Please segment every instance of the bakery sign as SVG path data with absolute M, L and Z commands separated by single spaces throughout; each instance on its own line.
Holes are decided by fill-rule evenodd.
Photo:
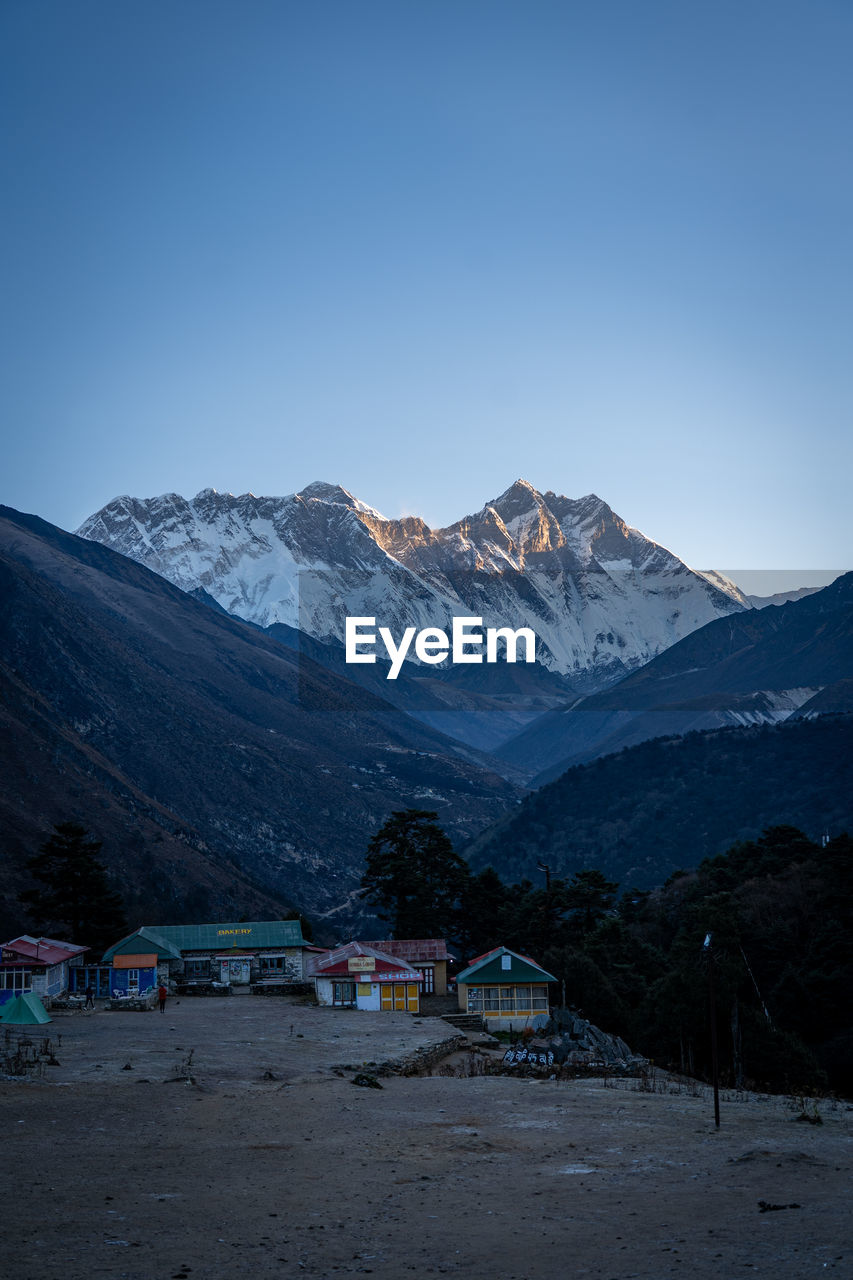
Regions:
M 376 965 L 376 961 L 375 957 L 369 956 L 356 956 L 348 958 L 348 972 L 371 972 L 375 971 Z

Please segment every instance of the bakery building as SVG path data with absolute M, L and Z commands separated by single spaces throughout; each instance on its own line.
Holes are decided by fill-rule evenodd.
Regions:
M 143 926 L 110 947 L 102 959 L 110 969 L 110 985 L 113 992 L 132 993 L 169 981 L 188 988 L 215 985 L 249 989 L 253 985 L 297 986 L 305 982 L 305 955 L 307 944 L 303 938 L 299 920 Z

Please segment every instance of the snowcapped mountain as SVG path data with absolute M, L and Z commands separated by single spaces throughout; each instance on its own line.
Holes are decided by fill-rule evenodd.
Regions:
M 388 519 L 339 486 L 317 482 L 288 497 L 233 496 L 205 488 L 191 501 L 173 493 L 150 499 L 119 497 L 86 520 L 77 532 L 146 565 L 186 591 L 204 591 L 230 613 L 263 627 L 282 622 L 320 639 L 343 639 L 345 615 L 374 616 L 397 637 L 406 626 L 448 628 L 453 615 L 481 616 L 486 626 L 532 627 L 538 638 L 537 657 L 546 667 L 586 687 L 609 682 L 639 666 L 708 621 L 744 609 L 743 599 L 725 585 L 690 569 L 673 554 L 630 527 L 594 494 L 575 500 L 549 491 L 542 494 L 520 479 L 495 500 L 447 528 L 434 530 L 418 517 Z

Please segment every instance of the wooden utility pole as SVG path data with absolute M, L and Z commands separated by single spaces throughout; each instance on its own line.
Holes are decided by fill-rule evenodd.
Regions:
M 715 1127 L 720 1129 L 719 1084 L 719 1074 L 716 1005 L 714 980 L 715 976 L 715 965 L 711 933 L 707 933 L 702 950 L 706 952 L 708 963 L 708 988 L 710 1028 Z

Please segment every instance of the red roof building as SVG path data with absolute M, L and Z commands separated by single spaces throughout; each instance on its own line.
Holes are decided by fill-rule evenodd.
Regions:
M 424 975 L 400 958 L 382 951 L 371 944 L 353 941 L 329 951 L 308 957 L 307 976 L 314 981 L 318 1004 L 378 1011 L 401 1011 L 415 1013 L 419 1012 L 419 992 Z
M 363 945 L 375 948 L 399 959 L 422 974 L 423 980 L 421 991 L 424 995 L 445 995 L 447 991 L 447 964 L 455 958 L 447 951 L 447 945 L 444 939 L 388 939 L 365 942 Z
M 28 935 L 22 935 L 0 946 L 0 1004 L 30 991 L 43 999 L 63 995 L 68 991 L 70 967 L 78 965 L 90 948 L 45 937 L 38 938 Z

